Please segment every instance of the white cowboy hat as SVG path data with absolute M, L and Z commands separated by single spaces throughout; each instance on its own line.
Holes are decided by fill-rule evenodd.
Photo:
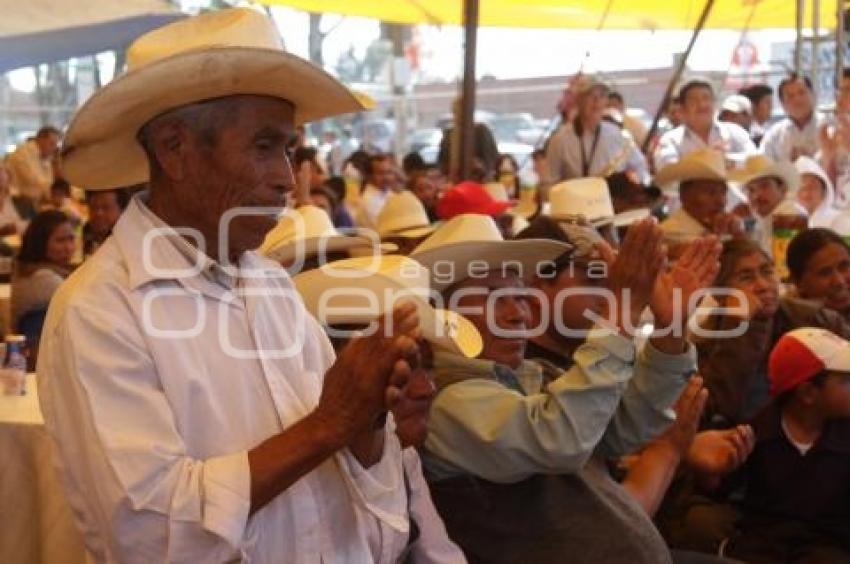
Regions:
M 388 197 L 377 218 L 377 232 L 382 238 L 387 237 L 418 238 L 429 235 L 436 229 L 436 225 L 431 224 L 424 206 L 416 195 L 408 190 L 392 194 Z
M 765 155 L 757 154 L 747 158 L 742 168 L 734 170 L 730 172 L 730 178 L 744 185 L 761 178 L 774 177 L 779 178 L 791 193 L 795 192 L 799 186 L 800 178 L 800 174 L 792 163 L 788 161 L 782 161 L 776 162 Z
M 323 253 L 350 251 L 362 249 L 371 255 L 379 251 L 389 252 L 395 250 L 397 246 L 388 243 L 380 244 L 376 237 L 369 237 L 365 235 L 345 235 L 334 227 L 328 215 L 323 209 L 310 205 L 306 205 L 293 209 L 285 210 L 275 227 L 267 233 L 264 241 L 257 251 L 273 260 L 287 264 Z
M 294 276 L 293 280 L 304 301 L 306 308 L 324 325 L 346 324 L 367 325 L 391 311 L 397 301 L 408 299 L 417 304 L 421 330 L 424 338 L 438 347 L 471 358 L 478 356 L 483 346 L 481 335 L 473 324 L 466 318 L 452 311 L 434 308 L 430 304 L 429 271 L 415 260 L 399 255 L 353 258 L 334 262 Z
M 724 156 L 721 152 L 709 149 L 701 149 L 687 154 L 678 161 L 665 166 L 658 171 L 655 178 L 655 183 L 660 186 L 673 184 L 691 180 L 711 180 L 728 181 L 728 173 Z
M 520 275 L 524 278 L 536 273 L 539 263 L 553 260 L 573 248 L 566 243 L 544 239 L 504 240 L 495 222 L 491 217 L 478 214 L 462 214 L 446 222 L 412 252 L 409 256 L 432 270 L 432 287 L 440 291 L 469 277 L 470 271 L 495 270 L 517 265 L 521 267 Z M 448 273 L 439 265 L 444 264 L 451 266 Z
M 149 177 L 148 162 L 142 147 L 137 140 L 138 131 L 151 119 L 169 110 L 197 102 L 239 94 L 269 96 L 289 101 L 295 108 L 295 123 L 299 124 L 334 115 L 368 109 L 373 105 L 368 97 L 352 92 L 325 71 L 300 58 L 285 52 L 276 28 L 269 18 L 253 9 L 237 8 L 210 12 L 182 20 L 144 34 L 129 46 L 127 53 L 127 72 L 94 94 L 74 115 L 65 136 L 62 152 L 64 174 L 70 182 L 90 190 L 115 188 L 146 182 Z
M 568 180 L 555 185 L 549 191 L 549 206 L 546 213 L 556 219 L 563 219 L 579 217 L 584 217 L 591 226 L 598 227 L 609 224 L 613 224 L 618 227 L 628 225 L 649 216 L 649 210 L 631 211 L 615 215 L 609 187 L 605 179 L 593 177 Z

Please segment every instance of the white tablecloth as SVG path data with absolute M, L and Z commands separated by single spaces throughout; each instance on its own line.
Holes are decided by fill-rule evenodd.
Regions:
M 45 430 L 38 402 L 35 375 L 27 375 L 27 394 L 23 396 L 0 396 L 0 509 L 0 562 L 17 563 L 82 563 L 87 560 L 81 536 L 74 527 L 70 510 L 51 463 L 50 442 Z

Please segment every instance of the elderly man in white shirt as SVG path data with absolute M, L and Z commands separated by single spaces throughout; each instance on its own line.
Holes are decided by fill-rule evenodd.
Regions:
M 700 80 L 692 80 L 680 88 L 679 98 L 682 104 L 683 124 L 663 134 L 653 156 L 656 171 L 660 170 L 668 165 L 676 162 L 689 153 L 701 149 L 711 149 L 721 152 L 727 159 L 742 162 L 747 156 L 755 153 L 756 149 L 747 131 L 736 124 L 718 121 L 715 117 L 715 96 L 710 83 Z
M 632 171 L 646 184 L 649 180 L 649 172 L 647 163 L 632 137 L 616 125 L 602 119 L 607 108 L 608 87 L 590 77 L 585 76 L 580 79 L 577 86 L 577 97 L 578 114 L 575 119 L 562 125 L 549 141 L 546 156 L 549 167 L 548 184 L 554 184 L 568 179 L 588 177 L 606 177 L 617 172 Z
M 72 275 L 51 302 L 38 361 L 39 393 L 46 426 L 53 440 L 59 474 L 90 554 L 102 562 L 394 562 L 404 551 L 410 531 L 400 445 L 386 412 L 408 395 L 407 380 L 418 351 L 418 318 L 414 304 L 401 305 L 373 334 L 353 340 L 336 358 L 320 327 L 306 311 L 285 271 L 250 250 L 259 245 L 294 183 L 285 147 L 296 123 L 363 108 L 363 102 L 328 74 L 283 51 L 275 26 L 263 15 L 247 8 L 210 12 L 155 30 L 137 40 L 128 50 L 128 72 L 94 95 L 73 117 L 62 153 L 69 180 L 97 190 L 149 180 L 150 195 L 134 199 L 99 252 Z
M 769 128 L 762 139 L 760 148 L 762 152 L 775 162 L 785 161 L 794 162 L 799 156 L 816 157 L 820 147 L 819 139 L 820 131 L 825 122 L 825 117 L 815 109 L 815 99 L 811 82 L 808 77 L 792 74 L 780 82 L 777 90 L 779 99 L 787 116 Z

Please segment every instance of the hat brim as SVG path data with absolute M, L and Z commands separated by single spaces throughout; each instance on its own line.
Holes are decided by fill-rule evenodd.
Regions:
M 783 181 L 790 192 L 794 192 L 799 188 L 800 180 L 800 174 L 794 165 L 789 162 L 781 161 L 755 173 L 744 170 L 734 170 L 730 172 L 730 180 L 745 185 L 757 179 L 773 177 L 779 178 Z
M 434 308 L 424 297 L 417 294 L 402 294 L 400 299 L 412 301 L 416 304 L 423 338 L 438 348 L 470 358 L 477 357 L 483 348 L 483 339 L 473 323 L 458 313 L 447 310 Z M 328 325 L 343 324 L 366 325 L 376 320 L 386 313 L 386 306 L 391 304 L 380 303 L 380 299 L 371 302 L 365 307 L 359 302 L 353 307 L 342 307 L 331 298 L 323 305 L 329 308 L 324 318 L 318 320 L 321 324 Z M 329 281 L 340 282 L 346 279 L 330 279 L 318 269 L 293 276 L 293 280 L 309 311 L 316 311 L 325 291 L 330 288 Z M 390 278 L 374 274 L 386 282 L 378 294 L 382 297 L 384 287 L 402 290 L 401 286 Z M 362 290 L 369 288 L 363 285 L 363 279 L 354 278 L 358 291 L 355 296 L 362 297 Z M 335 294 L 345 300 L 345 293 Z M 333 287 L 338 290 L 341 286 L 337 284 Z
M 298 257 L 305 259 L 318 255 L 322 251 L 326 253 L 345 252 L 357 248 L 372 248 L 374 244 L 374 239 L 356 236 L 330 236 L 309 238 L 272 247 L 262 252 L 269 259 L 284 263 L 290 263 Z M 385 246 L 390 244 L 380 244 L 381 251 L 386 251 Z M 389 251 L 398 249 L 394 244 Z
M 147 182 L 149 175 L 148 160 L 136 138 L 139 130 L 151 119 L 169 110 L 197 102 L 233 95 L 253 95 L 268 96 L 288 101 L 294 106 L 296 125 L 334 115 L 369 109 L 373 105 L 368 97 L 351 91 L 322 69 L 298 57 L 279 50 L 245 47 L 216 47 L 186 52 L 167 57 L 120 76 L 90 97 L 74 116 L 68 128 L 61 153 L 64 173 L 69 182 L 92 190 L 109 189 Z
M 439 292 L 455 284 L 470 277 L 471 263 L 485 265 L 488 271 L 518 265 L 522 268 L 521 277 L 526 278 L 537 273 L 540 263 L 553 260 L 573 248 L 564 242 L 545 239 L 525 239 L 506 241 L 469 241 L 448 244 L 411 255 L 411 257 L 430 270 L 432 278 L 431 287 Z M 443 263 L 450 265 L 448 272 L 435 266 Z M 475 272 L 483 270 L 476 267 Z
M 651 210 L 647 208 L 641 208 L 639 209 L 629 210 L 615 215 L 613 221 L 614 227 L 626 227 L 651 216 Z
M 415 239 L 427 236 L 434 232 L 438 227 L 437 223 L 430 225 L 404 229 L 385 233 L 382 237 L 388 238 L 399 237 L 397 238 Z

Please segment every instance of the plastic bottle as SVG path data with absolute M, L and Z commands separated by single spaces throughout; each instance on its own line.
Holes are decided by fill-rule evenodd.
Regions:
M 24 352 L 24 348 L 26 340 L 24 335 L 11 334 L 6 336 L 6 359 L 4 364 L 4 368 L 6 383 L 6 395 L 26 395 L 26 380 L 27 362 Z

